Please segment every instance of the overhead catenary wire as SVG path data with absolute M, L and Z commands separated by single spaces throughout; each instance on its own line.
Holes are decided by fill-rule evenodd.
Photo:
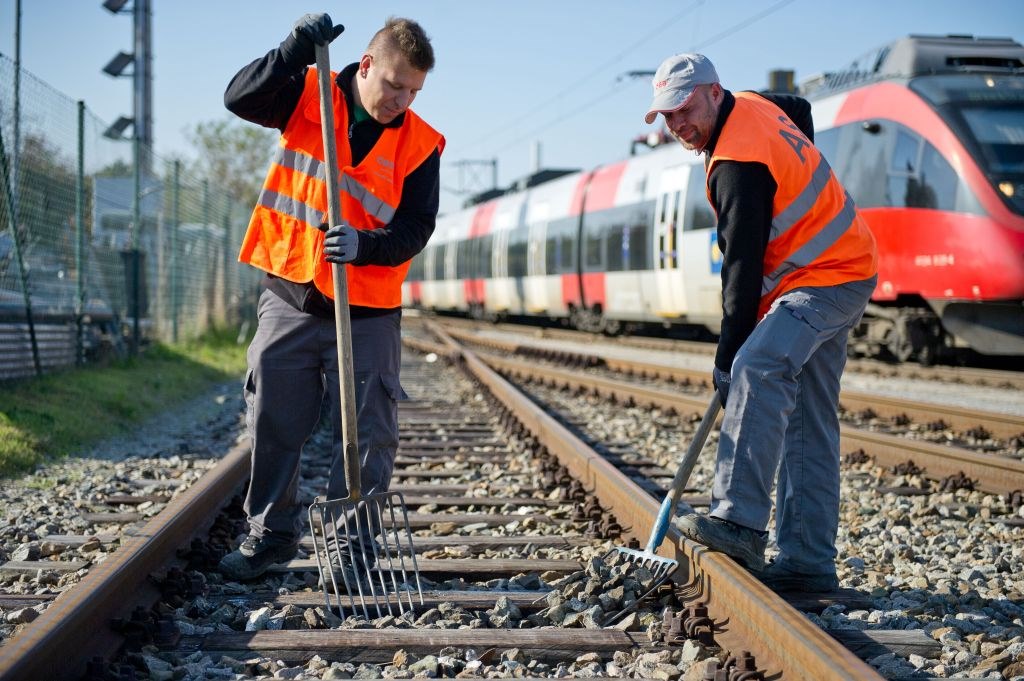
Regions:
M 548 109 L 552 104 L 578 89 L 585 83 L 596 76 L 607 72 L 608 68 L 613 66 L 632 51 L 657 35 L 666 31 L 680 21 L 688 14 L 702 4 L 704 0 L 697 0 L 678 14 L 624 48 L 610 59 L 600 65 L 586 75 L 576 80 L 574 84 L 560 90 L 559 93 L 542 101 L 523 113 L 505 122 L 479 138 L 463 146 L 471 147 L 494 138 L 510 128 L 533 116 L 538 112 Z
M 703 0 L 698 0 L 670 19 L 630 44 L 610 59 L 582 78 L 576 80 L 575 84 L 536 105 L 524 113 L 494 129 L 489 133 L 460 148 L 469 148 L 497 138 L 517 124 L 550 106 L 597 75 L 604 73 L 635 49 L 670 28 L 703 4 Z M 618 78 L 594 97 L 565 111 L 504 143 L 489 152 L 479 152 L 484 156 L 494 156 L 498 153 L 520 145 L 548 129 L 588 110 L 593 104 L 606 99 L 626 86 L 628 82 Z M 796 0 L 780 0 L 774 4 L 734 24 L 705 40 L 690 47 L 687 51 L 696 51 L 718 42 L 776 12 Z M 447 187 L 441 187 L 446 191 L 454 191 Z

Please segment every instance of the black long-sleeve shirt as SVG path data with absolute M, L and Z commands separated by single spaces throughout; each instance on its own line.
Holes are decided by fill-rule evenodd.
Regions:
M 293 37 L 289 36 L 275 49 L 241 69 L 232 79 L 225 92 L 224 99 L 227 109 L 244 120 L 283 131 L 296 108 L 304 87 L 307 57 Z M 358 256 L 351 264 L 395 266 L 407 261 L 422 250 L 434 230 L 439 204 L 439 177 L 440 153 L 436 150 L 405 178 L 400 202 L 391 221 L 386 226 L 373 230 L 358 230 Z M 374 146 L 385 128 L 402 126 L 404 113 L 386 125 L 370 117 L 355 123 L 355 107 L 351 83 L 359 65 L 353 62 L 339 73 L 336 82 L 343 93 L 349 121 L 348 140 L 353 164 L 358 164 Z M 333 317 L 333 304 L 310 283 L 295 283 L 268 275 L 266 286 L 298 309 L 324 317 Z M 352 306 L 350 310 L 352 317 L 375 315 L 391 311 Z
M 708 179 L 711 199 L 718 217 L 717 233 L 719 249 L 723 252 L 722 276 L 723 315 L 715 365 L 723 371 L 730 371 L 734 357 L 758 322 L 757 313 L 761 296 L 764 257 L 770 236 L 773 203 L 777 185 L 768 168 L 763 163 L 730 160 L 717 162 Z M 779 94 L 760 94 L 764 98 L 778 106 L 813 143 L 813 123 L 810 104 L 799 96 Z M 735 105 L 735 96 L 726 89 L 713 132 L 706 149 L 705 164 L 710 161 L 722 129 Z

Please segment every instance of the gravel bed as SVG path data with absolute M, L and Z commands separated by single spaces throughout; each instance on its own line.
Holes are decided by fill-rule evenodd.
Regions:
M 1024 680 L 1024 530 L 992 520 L 1007 515 L 1005 499 L 968 491 L 907 497 L 878 493 L 877 485 L 921 484 L 913 476 L 895 477 L 868 464 L 844 468 L 838 564 L 841 584 L 871 594 L 873 608 L 849 611 L 840 604 L 809 617 L 829 629 L 922 629 L 943 646 L 936 659 L 879 657 L 871 662 L 887 678 L 921 673 L 941 677 L 962 676 Z M 0 560 L 53 556 L 96 564 L 117 547 L 97 541 L 67 549 L 41 540 L 48 534 L 112 534 L 118 527 L 89 525 L 79 513 L 100 508 L 100 494 L 125 493 L 172 496 L 215 464 L 241 434 L 241 386 L 232 382 L 129 433 L 21 479 L 6 481 L 0 490 Z M 210 659 L 200 654 L 177 658 L 148 647 L 127 659 L 154 679 L 238 679 L 258 677 L 303 679 L 447 677 L 571 677 L 624 676 L 696 681 L 719 652 L 690 641 L 677 649 L 652 653 L 617 653 L 609 660 L 588 653 L 569 663 L 546 665 L 513 650 L 497 656 L 486 651 L 446 649 L 421 657 L 400 651 L 389 665 L 352 665 L 314 658 L 304 666 L 290 666 L 272 658 Z M 532 555 L 547 558 L 571 557 L 588 561 L 588 574 L 560 582 L 551 574 L 520 580 L 495 580 L 482 588 L 538 588 L 549 591 L 546 614 L 516 617 L 514 606 L 502 598 L 485 611 L 467 612 L 448 604 L 408 622 L 342 622 L 323 608 L 274 607 L 269 603 L 235 607 L 223 599 L 262 590 L 283 594 L 317 590 L 316 575 L 289 574 L 252 585 L 225 584 L 217 573 L 205 573 L 206 592 L 172 612 L 183 634 L 256 628 L 332 626 L 550 626 L 554 614 L 560 626 L 599 625 L 600 613 L 579 606 L 614 589 L 610 574 L 582 600 L 587 583 L 606 568 L 597 560 L 615 541 L 572 552 L 546 551 Z M 572 412 L 593 439 L 636 450 L 673 470 L 688 443 L 694 424 L 685 418 L 532 388 L 557 408 Z M 454 406 L 483 400 L 476 388 L 440 369 L 442 363 L 407 351 L 406 386 L 415 398 L 448 399 Z M 501 482 L 501 494 L 511 495 L 538 481 L 518 455 L 500 464 L 476 465 L 461 481 L 475 484 L 473 494 L 485 496 Z M 3 593 L 52 597 L 79 581 L 84 571 L 61 575 L 45 571 L 32 575 L 0 575 Z M 43 604 L 0 612 L 0 636 L 4 641 L 46 608 Z M 618 625 L 656 637 L 661 624 L 653 606 L 641 608 Z M 715 432 L 691 480 L 691 487 L 710 490 Z M 310 497 L 322 490 L 323 478 L 303 481 L 303 494 Z M 159 504 L 108 509 L 154 514 Z M 492 529 L 496 534 L 543 530 L 519 525 Z M 310 450 L 328 446 L 325 433 L 311 439 Z M 461 579 L 434 587 L 472 588 Z M 452 545 L 442 555 L 459 558 L 462 548 Z M 510 558 L 517 554 L 504 549 L 492 555 Z M 555 500 L 563 490 L 553 490 L 544 496 Z
M 922 629 L 942 646 L 939 658 L 881 656 L 869 662 L 887 679 L 923 673 L 937 677 L 964 677 L 1024 680 L 1024 528 L 999 522 L 996 518 L 1024 517 L 1024 507 L 1013 514 L 1003 497 L 967 491 L 913 496 L 879 493 L 878 487 L 921 486 L 924 482 L 914 476 L 895 476 L 869 463 L 843 467 L 837 566 L 841 586 L 870 594 L 872 609 L 848 611 L 843 605 L 834 605 L 820 614 L 806 614 L 825 629 Z M 585 424 L 585 434 L 603 443 L 632 444 L 637 453 L 654 459 L 674 472 L 695 428 L 695 421 L 642 408 L 618 408 L 591 397 L 578 398 L 563 392 L 531 386 L 531 391 L 561 413 L 571 413 L 575 424 Z M 711 490 L 718 431 L 712 434 L 687 486 L 697 489 Z
M 100 541 L 125 529 L 119 524 L 94 523 L 81 516 L 87 512 L 135 512 L 143 515 L 142 523 L 162 509 L 164 503 L 180 493 L 217 463 L 240 435 L 243 406 L 240 382 L 220 385 L 196 399 L 159 415 L 135 429 L 59 461 L 42 466 L 31 474 L 4 481 L 0 489 L 0 562 L 48 559 L 97 565 L 118 548 L 118 541 Z M 0 639 L 7 641 L 19 628 L 38 617 L 52 597 L 77 584 L 88 571 L 87 567 L 69 573 L 42 569 L 35 574 L 0 572 L 0 592 L 47 599 L 39 605 L 8 609 L 0 613 Z M 129 495 L 157 497 L 140 504 L 111 506 L 103 503 L 105 495 Z M 72 535 L 93 537 L 77 547 L 46 540 L 47 535 Z
M 870 410 L 854 411 L 840 408 L 839 416 L 842 423 L 867 430 L 936 444 L 953 446 L 981 453 L 1024 460 L 1024 432 L 1006 439 L 994 437 L 982 428 L 960 431 L 954 429 L 940 419 L 928 422 L 914 422 L 905 417 L 882 417 Z M 679 385 L 662 379 L 631 377 L 625 380 L 622 373 L 602 368 L 582 369 L 588 374 L 620 381 L 624 380 L 664 390 L 675 391 L 697 396 L 708 396 L 709 386 Z M 556 362 L 549 365 L 558 366 Z
M 154 495 L 171 499 L 218 462 L 242 433 L 244 406 L 238 384 L 228 384 L 120 436 L 22 478 L 5 482 L 0 492 L 0 560 L 56 559 L 98 565 L 117 548 L 117 541 L 99 541 L 120 531 L 120 526 L 91 524 L 79 516 L 87 510 L 137 511 L 147 518 L 163 507 L 159 501 L 120 507 L 103 506 L 102 496 L 112 494 Z M 572 549 L 539 548 L 527 553 L 508 548 L 489 550 L 475 557 L 576 559 L 587 567 L 576 575 L 528 574 L 476 584 L 459 578 L 423 585 L 429 589 L 533 590 L 544 600 L 543 610 L 526 615 L 507 598 L 498 597 L 491 608 L 469 611 L 447 602 L 416 617 L 364 619 L 352 615 L 343 621 L 325 607 L 276 606 L 269 600 L 252 599 L 253 594 L 321 593 L 316 573 L 288 573 L 245 584 L 224 581 L 219 572 L 193 573 L 203 585 L 202 593 L 168 611 L 183 635 L 281 628 L 340 628 L 597 627 L 627 607 L 632 610 L 617 622 L 617 628 L 646 634 L 653 640 L 660 638 L 662 605 L 655 601 L 634 602 L 647 591 L 649 574 L 625 570 L 602 559 L 615 543 L 610 541 Z M 301 667 L 255 654 L 245 659 L 165 653 L 151 646 L 129 654 L 120 662 L 132 666 L 139 677 L 157 680 L 280 678 L 290 679 L 409 678 L 415 676 L 476 678 L 617 676 L 699 681 L 708 662 L 717 662 L 721 651 L 691 641 L 673 650 L 619 652 L 610 657 L 587 653 L 570 662 L 544 664 L 515 649 L 502 652 L 447 648 L 428 656 L 399 651 L 390 664 L 333 663 L 317 656 Z M 563 488 L 544 488 L 526 447 L 512 439 L 509 444 L 515 454 L 501 461 L 467 466 L 463 477 L 445 480 L 473 484 L 469 496 L 523 496 L 522 489 L 535 488 L 538 500 L 566 502 L 549 509 L 543 505 L 521 507 L 520 513 L 542 512 L 565 519 L 576 510 Z M 39 596 L 42 603 L 0 610 L 0 638 L 4 643 L 41 614 L 52 597 L 75 585 L 88 572 L 88 567 L 63 575 L 50 571 L 19 575 L 0 575 L 0 590 L 7 595 Z M 484 399 L 476 387 L 446 370 L 436 357 L 406 352 L 405 385 L 414 398 L 449 401 L 454 415 L 461 405 L 479 403 Z M 322 427 L 306 445 L 313 475 L 304 478 L 299 489 L 308 502 L 323 489 L 326 471 L 317 461 L 329 452 L 329 433 Z M 524 519 L 493 528 L 461 528 L 497 535 L 558 533 L 557 527 Z M 58 534 L 97 536 L 73 549 L 43 538 Z M 430 557 L 468 557 L 471 553 L 454 539 L 451 545 L 431 553 Z M 441 523 L 419 533 L 427 536 L 453 530 Z M 456 461 L 421 464 L 451 470 Z M 413 511 L 438 512 L 428 504 Z

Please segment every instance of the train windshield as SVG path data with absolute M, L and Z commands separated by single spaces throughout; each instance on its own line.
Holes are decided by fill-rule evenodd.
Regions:
M 910 87 L 933 105 L 938 112 L 958 135 L 1005 202 L 1017 213 L 1024 214 L 1024 76 L 965 74 L 957 75 L 920 77 L 911 81 Z

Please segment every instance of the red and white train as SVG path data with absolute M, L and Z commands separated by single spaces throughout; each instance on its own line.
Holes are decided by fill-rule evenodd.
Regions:
M 1010 39 L 910 36 L 883 48 L 849 69 L 819 77 L 801 89 L 813 106 L 817 144 L 871 226 L 880 248 L 879 283 L 863 324 L 851 335 L 851 348 L 868 355 L 883 352 L 902 360 L 929 362 L 965 347 L 985 355 L 1024 356 L 1024 47 Z M 714 215 L 706 199 L 703 161 L 673 142 L 594 170 L 541 172 L 505 192 L 440 219 L 428 247 L 415 258 L 403 290 L 405 305 L 484 318 L 525 317 L 559 321 L 580 329 L 613 333 L 632 326 L 652 324 L 714 334 L 721 319 L 720 266 Z

